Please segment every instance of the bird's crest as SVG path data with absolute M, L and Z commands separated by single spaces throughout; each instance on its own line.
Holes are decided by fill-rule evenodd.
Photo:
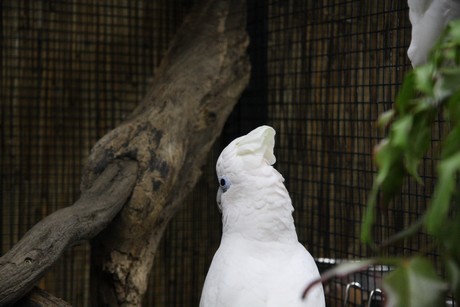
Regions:
M 275 130 L 271 127 L 267 126 L 261 126 L 251 131 L 251 132 L 246 135 L 239 138 L 235 140 L 235 144 L 237 152 L 237 155 L 242 156 L 251 155 L 258 156 L 262 156 L 269 165 L 273 165 L 276 161 L 276 159 L 273 152 L 274 148 L 275 139 L 274 138 L 275 134 Z

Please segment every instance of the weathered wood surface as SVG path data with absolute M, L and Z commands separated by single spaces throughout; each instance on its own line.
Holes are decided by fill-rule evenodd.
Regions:
M 95 146 L 87 162 L 82 180 L 82 195 L 74 205 L 57 211 L 44 219 L 36 225 L 8 252 L 0 260 L 0 305 L 12 304 L 28 292 L 44 273 L 59 257 L 66 248 L 82 240 L 88 240 L 105 228 L 121 208 L 125 206 L 112 225 L 93 241 L 93 264 L 92 277 L 93 301 L 95 305 L 141 305 L 156 248 L 167 223 L 180 206 L 183 199 L 193 187 L 201 173 L 200 169 L 214 141 L 220 133 L 225 121 L 248 82 L 250 67 L 246 52 L 248 38 L 245 29 L 245 3 L 241 0 L 209 0 L 199 4 L 185 21 L 158 71 L 148 94 L 127 120 L 100 140 Z
M 33 288 L 30 292 L 16 303 L 12 307 L 71 307 L 72 305 L 59 298 L 54 296 L 47 292 L 41 289 L 37 288 Z
M 225 121 L 249 81 L 250 65 L 245 51 L 249 42 L 245 29 L 245 2 L 241 0 L 207 0 L 197 4 L 179 30 L 157 72 L 148 94 L 125 122 L 102 138 L 94 147 L 87 163 L 82 180 L 82 190 L 89 188 L 97 174 L 112 160 L 121 157 L 128 157 L 139 162 L 139 176 L 131 198 L 107 229 L 92 241 L 92 303 L 96 306 L 140 306 L 148 283 L 148 278 L 157 247 L 167 223 L 179 208 L 184 198 L 193 188 L 199 177 L 208 152 L 221 131 Z
M 66 248 L 81 241 L 90 239 L 106 227 L 126 202 L 131 193 L 136 181 L 138 167 L 137 162 L 133 161 L 114 159 L 96 174 L 92 185 L 82 193 L 81 197 L 71 206 L 59 210 L 46 217 L 29 230 L 24 236 L 13 248 L 0 258 L 0 306 L 12 304 L 28 292 L 46 271 L 60 256 Z

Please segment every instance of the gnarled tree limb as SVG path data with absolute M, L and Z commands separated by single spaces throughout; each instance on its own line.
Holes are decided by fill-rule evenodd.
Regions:
M 245 16 L 246 6 L 244 0 L 206 0 L 198 4 L 192 11 L 177 34 L 154 79 L 149 93 L 125 122 L 102 138 L 94 147 L 87 163 L 82 181 L 82 190 L 92 187 L 95 176 L 113 159 L 128 157 L 139 162 L 139 176 L 131 198 L 111 225 L 92 242 L 92 302 L 97 306 L 140 306 L 147 287 L 148 277 L 157 247 L 167 223 L 178 209 L 185 196 L 191 191 L 201 174 L 200 170 L 214 141 L 221 132 L 225 121 L 249 81 L 250 64 L 246 53 L 248 37 L 245 31 Z
M 15 246 L 0 259 L 0 305 L 10 304 L 22 297 L 70 245 L 82 240 L 88 240 L 104 229 L 122 207 L 121 212 L 109 227 L 92 242 L 92 277 L 93 301 L 96 306 L 111 305 L 139 306 L 146 290 L 148 277 L 153 261 L 156 249 L 166 225 L 197 181 L 209 150 L 222 129 L 225 121 L 249 80 L 250 65 L 246 52 L 248 38 L 245 29 L 245 0 L 205 0 L 194 8 L 181 28 L 160 67 L 147 96 L 124 123 L 103 137 L 94 147 L 86 165 L 82 179 L 82 195 L 74 205 L 57 211 L 44 219 L 32 228 Z
M 106 227 L 126 202 L 135 184 L 137 175 L 137 162 L 129 161 L 113 160 L 103 171 L 97 175 L 91 187 L 87 189 L 73 205 L 57 211 L 43 219 L 27 232 L 24 236 L 13 248 L 0 258 L 0 306 L 12 304 L 19 299 L 31 289 L 35 283 L 60 256 L 66 248 L 82 240 L 89 240 Z

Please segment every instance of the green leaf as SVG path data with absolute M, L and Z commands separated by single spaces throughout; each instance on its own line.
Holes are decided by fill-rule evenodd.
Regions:
M 431 262 L 421 257 L 416 257 L 408 261 L 403 261 L 399 267 L 384 278 L 383 286 L 386 296 L 388 306 L 405 307 L 424 307 L 443 306 L 446 292 L 448 288 L 446 283 L 441 280 L 437 275 Z
M 378 126 L 382 128 L 385 128 L 391 121 L 394 117 L 395 113 L 396 112 L 392 109 L 389 110 L 383 113 L 379 116 L 378 122 Z
M 427 95 L 432 95 L 434 86 L 433 76 L 435 68 L 433 64 L 429 62 L 428 63 L 418 67 L 414 70 L 415 78 L 415 83 L 416 89 Z
M 446 105 L 446 115 L 449 119 L 452 124 L 457 126 L 460 122 L 460 90 L 459 90 L 452 95 L 448 101 Z
M 457 298 L 457 301 L 460 297 L 460 270 L 459 263 L 455 261 L 451 258 L 447 258 L 445 262 L 446 262 L 446 266 L 447 276 L 451 287 L 455 297 Z
M 460 203 L 457 199 L 456 205 L 448 220 L 444 221 L 445 225 L 441 234 L 437 239 L 442 245 L 442 251 L 445 269 L 450 286 L 453 293 L 457 300 L 460 299 L 460 228 Z M 458 196 L 458 191 L 454 196 Z M 457 185 L 457 192 L 459 187 Z
M 413 71 L 410 71 L 406 76 L 404 80 L 395 102 L 395 108 L 398 114 L 401 115 L 405 114 L 407 108 L 412 99 L 415 95 L 415 88 L 416 90 L 415 83 L 415 75 Z
M 413 116 L 407 114 L 406 116 L 398 118 L 393 124 L 391 128 L 390 137 L 390 142 L 392 146 L 397 147 L 403 149 L 407 148 L 409 141 L 409 133 L 412 127 L 413 121 Z
M 376 189 L 380 186 L 384 195 L 386 202 L 396 193 L 399 192 L 403 182 L 404 176 L 404 171 L 402 151 L 400 147 L 389 142 L 388 139 L 384 139 L 375 149 L 375 161 L 379 169 L 377 175 L 374 180 L 377 186 Z
M 452 43 L 454 43 L 458 45 L 460 44 L 460 20 L 454 20 L 450 22 L 447 29 L 447 32 Z
M 360 237 L 361 241 L 365 244 L 369 245 L 373 243 L 372 234 L 372 228 L 374 221 L 374 215 L 379 187 L 380 186 L 375 178 L 373 186 L 368 198 L 366 209 L 366 211 L 362 219 L 362 223 Z
M 442 146 L 442 152 L 441 157 L 442 159 L 446 159 L 451 156 L 455 155 L 456 153 L 460 152 L 460 126 L 455 126 L 450 132 L 445 138 L 445 139 Z
M 460 264 L 460 215 L 459 208 L 455 208 L 451 214 L 450 218 L 444 221 L 443 233 L 436 239 L 442 244 L 443 250 L 443 254 L 447 257 L 453 261 L 456 261 L 459 266 Z M 457 206 L 460 206 L 460 203 L 456 203 Z M 458 195 L 458 193 L 455 194 Z
M 383 199 L 385 203 L 389 202 L 396 194 L 400 192 L 403 184 L 405 174 L 403 164 L 398 160 L 397 163 L 393 164 L 388 173 L 387 177 L 382 181 L 381 188 L 383 193 L 384 199 Z
M 439 162 L 438 169 L 438 181 L 435 188 L 431 202 L 426 215 L 426 226 L 429 233 L 433 235 L 439 235 L 442 229 L 443 224 L 447 217 L 453 192 L 455 191 L 456 182 L 456 178 L 455 174 L 460 170 L 460 152 L 459 152 L 452 156 Z
M 434 119 L 435 109 L 431 108 L 423 108 L 419 113 L 414 116 L 412 128 L 408 141 L 409 145 L 406 150 L 404 158 L 404 164 L 409 175 L 416 179 L 419 184 L 423 184 L 422 180 L 418 173 L 418 169 L 420 162 L 431 143 L 431 125 Z
M 394 162 L 399 160 L 401 156 L 401 152 L 398 148 L 394 148 L 388 141 L 388 139 L 383 139 L 374 149 L 375 162 L 379 169 L 377 177 L 375 179 L 378 185 L 381 185 L 387 176 Z
M 457 91 L 460 85 L 460 67 L 444 67 L 440 69 L 436 82 L 433 87 L 433 93 L 435 100 L 441 102 L 450 97 L 453 93 Z

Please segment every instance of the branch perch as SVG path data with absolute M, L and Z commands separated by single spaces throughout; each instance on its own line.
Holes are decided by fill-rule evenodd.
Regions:
M 148 283 L 148 278 L 158 244 L 168 222 L 180 206 L 184 198 L 193 188 L 201 174 L 201 168 L 213 143 L 220 133 L 227 118 L 249 81 L 250 66 L 246 51 L 249 40 L 245 30 L 246 8 L 244 0 L 206 0 L 195 6 L 178 32 L 156 74 L 148 94 L 125 122 L 102 138 L 94 147 L 87 163 L 82 180 L 82 190 L 89 188 L 97 175 L 111 160 L 126 157 L 137 161 L 139 165 L 139 176 L 131 198 L 107 229 L 92 241 L 92 301 L 95 306 L 140 306 Z
M 12 306 L 17 307 L 39 307 L 43 306 L 50 307 L 71 307 L 71 305 L 59 298 L 53 296 L 45 291 L 38 288 L 31 289 L 31 291 L 15 304 Z
M 0 258 L 0 306 L 12 304 L 26 294 L 68 247 L 82 240 L 89 240 L 106 227 L 122 207 L 130 195 L 136 181 L 137 171 L 137 162 L 130 161 L 113 160 L 95 180 L 91 187 L 85 191 L 73 205 L 57 211 L 46 217 L 29 230 L 24 236 L 13 248 Z
M 147 287 L 148 277 L 157 247 L 167 223 L 178 209 L 183 200 L 196 184 L 210 148 L 221 131 L 226 120 L 249 80 L 250 66 L 246 51 L 249 40 L 245 30 L 245 16 L 246 6 L 244 0 L 204 0 L 193 9 L 177 34 L 154 79 L 147 96 L 123 123 L 100 139 L 93 148 L 84 169 L 81 184 L 82 195 L 74 205 L 57 211 L 36 224 L 15 246 L 0 259 L 0 305 L 7 305 L 15 302 L 29 291 L 37 281 L 68 247 L 82 240 L 88 240 L 100 233 L 92 242 L 92 302 L 97 306 L 140 306 Z

